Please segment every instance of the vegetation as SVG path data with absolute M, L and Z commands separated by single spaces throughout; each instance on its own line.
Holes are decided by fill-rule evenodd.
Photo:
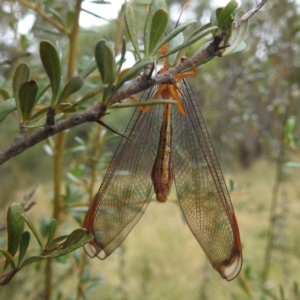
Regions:
M 103 299 L 213 299 L 246 299 L 300 299 L 299 282 L 299 189 L 298 180 L 300 151 L 298 142 L 299 128 L 296 121 L 299 117 L 299 4 L 295 1 L 274 0 L 252 17 L 247 36 L 243 29 L 248 20 L 238 25 L 245 15 L 242 11 L 235 14 L 236 2 L 231 0 L 224 10 L 213 8 L 206 1 L 191 3 L 184 13 L 180 25 L 186 41 L 177 48 L 190 59 L 200 49 L 208 55 L 196 61 L 200 66 L 197 75 L 189 81 L 198 97 L 221 164 L 230 185 L 232 200 L 236 210 L 243 245 L 244 261 L 242 272 L 236 280 L 230 283 L 224 282 L 210 266 L 179 213 L 174 194 L 165 205 L 152 203 L 134 231 L 111 257 L 103 262 L 89 260 L 81 247 L 93 238 L 81 226 L 88 204 L 92 200 L 120 137 L 98 123 L 107 124 L 122 133 L 132 108 L 112 109 L 110 105 L 149 87 L 137 79 L 138 74 L 153 61 L 158 49 L 166 42 L 164 31 L 173 34 L 177 16 L 167 15 L 177 7 L 175 1 L 152 1 L 160 7 L 158 14 L 159 25 L 144 24 L 147 14 L 146 5 L 136 1 L 123 5 L 116 19 L 99 28 L 79 28 L 81 0 L 69 2 L 54 0 L 32 2 L 25 0 L 3 2 L 0 12 L 1 47 L 0 60 L 0 122 L 1 129 L 0 142 L 1 212 L 0 261 L 2 268 L 0 298 L 23 299 L 92 299 L 96 297 Z M 213 37 L 232 28 L 225 39 L 232 46 L 222 50 L 224 58 L 213 58 L 203 50 Z M 22 18 L 34 15 L 34 24 L 28 34 L 20 34 L 18 27 Z M 252 11 L 252 2 L 243 1 L 238 10 L 257 12 L 266 1 L 260 1 Z M 121 66 L 129 58 L 124 52 L 131 53 L 139 63 L 124 71 Z M 195 63 L 188 59 L 181 68 L 176 67 L 176 72 L 180 73 Z M 185 15 L 193 14 L 198 23 L 183 21 Z M 170 77 L 156 77 L 158 83 L 167 83 Z M 101 9 L 108 1 L 97 1 L 101 17 Z M 177 1 L 182 7 L 186 1 Z

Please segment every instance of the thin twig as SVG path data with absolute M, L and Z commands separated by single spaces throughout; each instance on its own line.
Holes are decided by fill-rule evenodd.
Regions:
M 65 130 L 87 122 L 96 122 L 105 115 L 106 107 L 103 107 L 100 102 L 91 108 L 83 112 L 76 114 L 71 117 L 51 126 L 45 126 L 38 131 L 20 141 L 14 143 L 10 146 L 0 152 L 0 165 L 2 164 L 11 158 L 19 154 L 43 140 Z M 130 96 L 143 91 L 157 84 L 168 84 L 172 83 L 176 75 L 204 60 L 210 57 L 219 56 L 219 52 L 216 49 L 215 41 L 213 41 L 203 50 L 195 54 L 190 59 L 181 60 L 179 64 L 173 68 L 162 74 L 157 75 L 151 79 L 147 78 L 147 74 L 143 75 L 140 80 L 130 86 L 119 91 L 111 98 L 110 105 L 111 105 L 129 97 Z M 251 10 L 240 19 L 235 22 L 235 27 L 239 26 L 257 12 L 268 0 L 262 0 Z M 26 3 L 26 0 L 18 0 L 22 3 Z
M 21 205 L 24 209 L 24 211 L 29 211 L 36 203 L 37 202 L 33 201 L 32 202 L 28 204 L 29 200 L 32 198 L 36 191 L 38 186 L 36 185 L 31 191 L 29 194 L 25 195 L 24 194 L 23 201 L 22 200 Z M 0 232 L 6 230 L 7 226 L 6 221 L 1 225 L 0 226 Z
M 243 23 L 250 18 L 255 14 L 264 6 L 267 1 L 268 0 L 263 0 L 256 4 L 256 6 L 245 14 L 244 13 L 243 17 L 234 22 L 234 27 L 236 28 L 240 26 Z
M 50 17 L 42 11 L 41 11 L 39 6 L 35 5 L 32 3 L 25 0 L 19 0 L 20 4 L 21 3 L 28 8 L 34 11 L 46 21 L 51 24 L 57 29 L 61 32 L 68 36 L 70 35 L 69 31 L 65 29 L 65 27 Z

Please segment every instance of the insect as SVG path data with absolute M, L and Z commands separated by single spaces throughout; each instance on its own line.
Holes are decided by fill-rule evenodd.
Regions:
M 195 74 L 195 67 L 193 72 L 176 75 L 174 84 L 163 84 L 145 91 L 141 97 L 141 101 L 160 98 L 167 99 L 174 99 L 178 105 L 167 104 L 154 106 L 143 109 L 137 108 L 130 121 L 125 133 L 130 139 L 123 138 L 120 143 L 101 185 L 99 190 L 92 203 L 84 220 L 83 227 L 95 236 L 89 245 L 85 245 L 85 250 L 89 256 L 105 259 L 120 245 L 139 220 L 145 211 L 154 193 L 158 202 L 166 202 L 171 186 L 174 180 L 180 206 L 191 231 L 203 249 L 214 268 L 219 272 L 221 276 L 229 281 L 237 277 L 242 265 L 242 252 L 238 226 L 227 188 L 201 113 L 194 95 L 185 78 Z M 167 71 L 168 64 L 166 60 L 160 73 Z

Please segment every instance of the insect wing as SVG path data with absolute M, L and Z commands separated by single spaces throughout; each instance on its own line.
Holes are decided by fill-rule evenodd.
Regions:
M 238 274 L 242 265 L 242 256 L 241 245 L 238 226 L 227 188 L 201 113 L 194 95 L 188 83 L 183 79 L 181 82 L 181 101 L 187 116 L 183 117 L 173 108 L 173 120 L 172 124 L 173 138 L 173 164 L 177 193 L 180 205 L 189 227 L 195 237 L 201 246 L 215 269 L 219 272 L 221 276 L 229 281 L 235 278 Z
M 95 238 L 90 244 L 84 246 L 88 255 L 92 257 L 96 256 L 103 260 L 110 255 L 122 242 L 139 220 L 146 209 L 152 197 L 154 191 L 151 178 L 151 172 L 156 155 L 158 146 L 163 109 L 163 105 L 156 105 L 147 113 L 143 113 L 138 107 L 135 111 L 127 128 L 125 134 L 131 139 L 122 138 L 117 150 L 109 167 L 98 192 L 89 209 L 84 221 L 83 227 L 93 234 Z M 155 92 L 154 88 L 144 93 L 140 100 L 141 102 L 151 98 Z

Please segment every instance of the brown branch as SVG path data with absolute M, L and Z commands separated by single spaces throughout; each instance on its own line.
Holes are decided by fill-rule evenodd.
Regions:
M 96 122 L 105 115 L 106 108 L 101 105 L 101 102 L 91 108 L 83 112 L 76 114 L 65 120 L 59 122 L 51 126 L 47 125 L 31 135 L 24 138 L 16 138 L 12 145 L 0 151 L 0 165 L 8 160 L 49 137 L 68 129 L 79 125 L 86 122 Z M 112 98 L 110 104 L 113 104 L 132 95 L 147 89 L 156 84 L 165 84 L 172 83 L 175 76 L 184 70 L 209 57 L 219 55 L 214 41 L 208 45 L 209 46 L 193 56 L 191 58 L 183 60 L 175 67 L 165 73 L 157 75 L 152 79 L 147 79 L 147 75 L 142 76 L 142 80 L 139 81 L 128 87 L 116 93 Z
M 29 136 L 23 139 L 15 141 L 12 145 L 0 151 L 0 165 L 2 164 L 11 158 L 23 152 L 29 148 L 46 139 L 51 136 L 70 128 L 74 127 L 86 122 L 94 122 L 101 118 L 105 113 L 101 108 L 101 102 L 91 108 L 81 113 L 76 114 L 69 118 L 60 122 L 59 122 L 52 126 L 46 126 Z
M 58 133 L 86 122 L 96 122 L 105 115 L 106 108 L 102 106 L 100 102 L 93 107 L 81 113 L 76 114 L 71 117 L 52 126 L 46 126 L 30 136 L 20 140 L 15 141 L 12 145 L 0 151 L 0 165 L 2 164 L 11 158 L 19 154 L 43 140 Z M 149 88 L 152 86 L 159 84 L 166 84 L 173 83 L 174 77 L 185 70 L 192 67 L 201 61 L 207 58 L 221 55 L 218 48 L 222 40 L 217 40 L 218 36 L 208 46 L 208 47 L 193 55 L 191 58 L 183 60 L 176 66 L 170 69 L 166 73 L 156 75 L 153 79 L 148 79 L 147 73 L 143 75 L 141 80 L 124 89 L 117 92 L 111 99 L 110 103 L 111 105 Z M 244 22 L 260 10 L 260 9 L 268 0 L 261 0 L 253 9 L 248 12 L 240 19 L 235 22 L 235 27 L 239 27 Z M 27 2 L 26 0 L 18 0 L 22 3 Z
M 61 32 L 68 36 L 70 35 L 69 31 L 64 28 L 64 26 L 59 23 L 45 14 L 43 11 L 41 11 L 39 6 L 31 3 L 26 0 L 19 0 L 20 4 L 21 3 L 28 8 L 34 11 L 46 21 L 51 24 L 57 29 Z
M 250 18 L 260 10 L 264 5 L 267 1 L 268 0 L 263 0 L 256 4 L 256 6 L 245 14 L 244 13 L 243 17 L 234 22 L 234 26 L 235 28 L 239 27 L 239 26 Z

